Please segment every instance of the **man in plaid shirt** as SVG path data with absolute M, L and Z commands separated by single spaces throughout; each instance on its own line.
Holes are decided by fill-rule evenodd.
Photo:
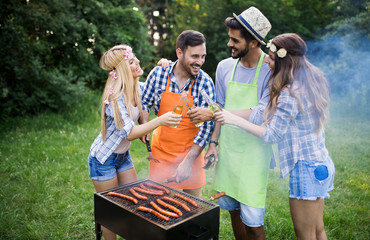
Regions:
M 143 90 L 142 101 L 142 106 L 145 111 L 143 122 L 149 121 L 149 111 L 153 107 L 155 115 L 159 116 L 169 111 L 172 111 L 179 101 L 182 95 L 187 97 L 193 107 L 201 107 L 205 109 L 209 107 L 207 103 L 200 93 L 201 90 L 205 90 L 209 97 L 215 101 L 215 90 L 213 81 L 205 72 L 200 69 L 205 62 L 206 50 L 205 39 L 202 33 L 192 30 L 188 30 L 181 33 L 178 37 L 176 43 L 176 52 L 178 60 L 165 69 L 161 67 L 156 67 L 150 72 Z M 149 166 L 149 178 L 159 182 L 165 182 L 171 187 L 182 189 L 186 192 L 201 197 L 201 188 L 206 184 L 204 165 L 204 147 L 207 146 L 208 142 L 213 130 L 213 121 L 208 121 L 199 127 L 195 126 L 187 114 L 187 108 L 183 105 L 182 120 L 177 128 L 159 126 L 153 133 L 151 146 L 153 155 L 159 162 L 150 161 Z M 149 141 L 149 135 L 145 139 Z

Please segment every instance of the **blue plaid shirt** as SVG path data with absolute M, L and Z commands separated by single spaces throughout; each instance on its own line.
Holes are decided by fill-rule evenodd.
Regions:
M 111 101 L 105 108 L 107 132 L 106 133 L 106 138 L 104 142 L 102 140 L 102 132 L 98 135 L 91 146 L 90 151 L 90 155 L 96 158 L 99 162 L 103 164 L 106 160 L 114 151 L 124 138 L 127 138 L 132 129 L 135 125 L 135 123 L 130 117 L 127 110 L 123 96 L 120 96 L 117 101 L 123 122 L 123 128 L 119 129 L 116 127 L 113 116 L 113 109 Z
M 325 146 L 325 134 L 323 129 L 318 133 L 317 131 L 315 117 L 311 107 L 312 103 L 308 99 L 307 94 L 301 89 L 293 92 L 300 99 L 304 112 L 300 110 L 297 99 L 293 96 L 286 89 L 280 93 L 277 103 L 277 109 L 275 114 L 272 118 L 271 122 L 267 124 L 263 139 L 265 143 L 278 143 L 280 170 L 280 177 L 282 178 L 287 176 L 290 171 L 294 168 L 296 163 L 300 160 L 317 161 L 324 161 L 328 156 L 328 152 Z
M 189 78 L 181 90 L 180 90 L 172 71 L 177 61 L 175 63 L 171 63 L 170 66 L 165 69 L 161 67 L 155 67 L 149 74 L 143 91 L 142 100 L 142 105 L 143 109 L 149 112 L 152 107 L 154 108 L 154 112 L 157 116 L 160 106 L 162 93 L 165 91 L 168 77 L 171 73 L 169 88 L 169 92 L 180 93 L 189 91 L 193 78 L 194 77 Z M 215 92 L 214 83 L 207 73 L 201 70 L 195 78 L 195 82 L 192 88 L 191 95 L 193 98 L 193 105 L 195 106 L 208 108 L 209 106 L 200 93 L 203 88 L 210 98 L 215 102 Z M 211 120 L 203 124 L 194 139 L 193 142 L 204 148 L 207 145 L 212 133 L 214 124 Z

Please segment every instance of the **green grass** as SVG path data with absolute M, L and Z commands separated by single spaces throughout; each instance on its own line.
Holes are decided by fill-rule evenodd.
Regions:
M 93 95 L 66 114 L 43 114 L 33 117 L 18 118 L 0 124 L 0 180 L 2 184 L 0 191 L 0 239 L 95 239 L 93 199 L 94 188 L 88 176 L 87 161 L 90 146 L 99 131 L 99 96 Z M 331 198 L 325 202 L 324 218 L 328 239 L 370 239 L 369 199 L 370 121 L 366 120 L 342 118 L 333 118 L 327 129 L 327 146 L 336 166 L 335 188 L 331 193 Z M 288 179 L 279 179 L 279 172 L 277 168 L 270 173 L 265 224 L 267 239 L 295 239 L 288 203 Z M 147 154 L 146 146 L 136 139 L 132 144 L 131 151 L 139 178 L 146 179 L 148 172 Z M 226 211 L 221 211 L 220 226 L 220 239 L 233 239 L 229 216 Z M 214 172 L 208 171 L 208 183 L 203 192 L 204 197 L 208 197 L 215 192 L 210 188 Z

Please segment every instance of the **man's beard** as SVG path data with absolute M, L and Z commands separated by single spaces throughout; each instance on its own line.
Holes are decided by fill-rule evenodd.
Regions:
M 191 76 L 189 77 L 195 77 L 198 75 L 196 74 L 194 75 L 191 70 L 191 65 L 189 66 L 185 60 L 179 60 L 179 62 L 184 70 Z M 198 66 L 200 65 L 195 65 Z
M 232 58 L 236 59 L 241 58 L 247 55 L 249 51 L 249 48 L 245 48 L 245 49 L 239 52 L 238 50 L 238 54 L 236 56 L 232 56 Z

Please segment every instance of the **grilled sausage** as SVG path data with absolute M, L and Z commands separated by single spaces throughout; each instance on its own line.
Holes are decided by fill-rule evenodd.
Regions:
M 165 210 L 159 207 L 155 202 L 151 201 L 150 203 L 154 209 L 161 213 L 162 214 L 172 217 L 178 218 L 179 216 L 178 214 Z
M 113 196 L 115 196 L 130 200 L 135 204 L 139 203 L 138 202 L 138 200 L 137 199 L 130 196 L 114 192 L 108 192 L 108 195 Z
M 147 194 L 154 195 L 163 195 L 164 193 L 165 192 L 160 193 L 146 190 L 138 187 L 133 187 L 134 190 L 137 191 Z
M 187 211 L 190 211 L 190 208 L 185 204 L 170 197 L 164 196 L 163 199 L 171 202 L 176 204 L 180 206 Z
M 158 212 L 150 208 L 144 207 L 145 206 L 140 206 L 139 205 L 138 210 L 151 213 L 160 219 L 167 221 L 169 221 L 169 217 L 165 216 Z
M 165 202 L 160 199 L 157 199 L 157 201 L 158 203 L 166 208 L 167 208 L 175 212 L 180 216 L 182 216 L 183 215 L 181 211 L 177 208 L 173 206 L 170 204 L 165 203 Z
M 149 198 L 146 196 L 142 195 L 138 193 L 133 189 L 132 188 L 129 190 L 131 194 L 132 194 L 137 198 L 144 200 L 146 200 Z
M 211 196 L 209 200 L 212 200 L 210 201 L 215 200 L 225 195 L 225 192 L 220 192 L 218 193 L 217 193 L 212 196 Z
M 153 189 L 147 187 L 143 184 L 140 184 L 140 188 L 141 188 L 145 190 L 157 193 L 161 195 L 165 194 L 164 193 L 164 191 Z
M 145 182 L 144 185 L 146 185 L 146 186 L 154 188 L 165 191 L 167 194 L 170 194 L 170 190 L 162 186 L 157 185 L 149 182 Z
M 193 200 L 180 194 L 176 193 L 175 192 L 174 196 L 186 201 L 193 205 L 193 206 L 198 207 L 198 204 Z

